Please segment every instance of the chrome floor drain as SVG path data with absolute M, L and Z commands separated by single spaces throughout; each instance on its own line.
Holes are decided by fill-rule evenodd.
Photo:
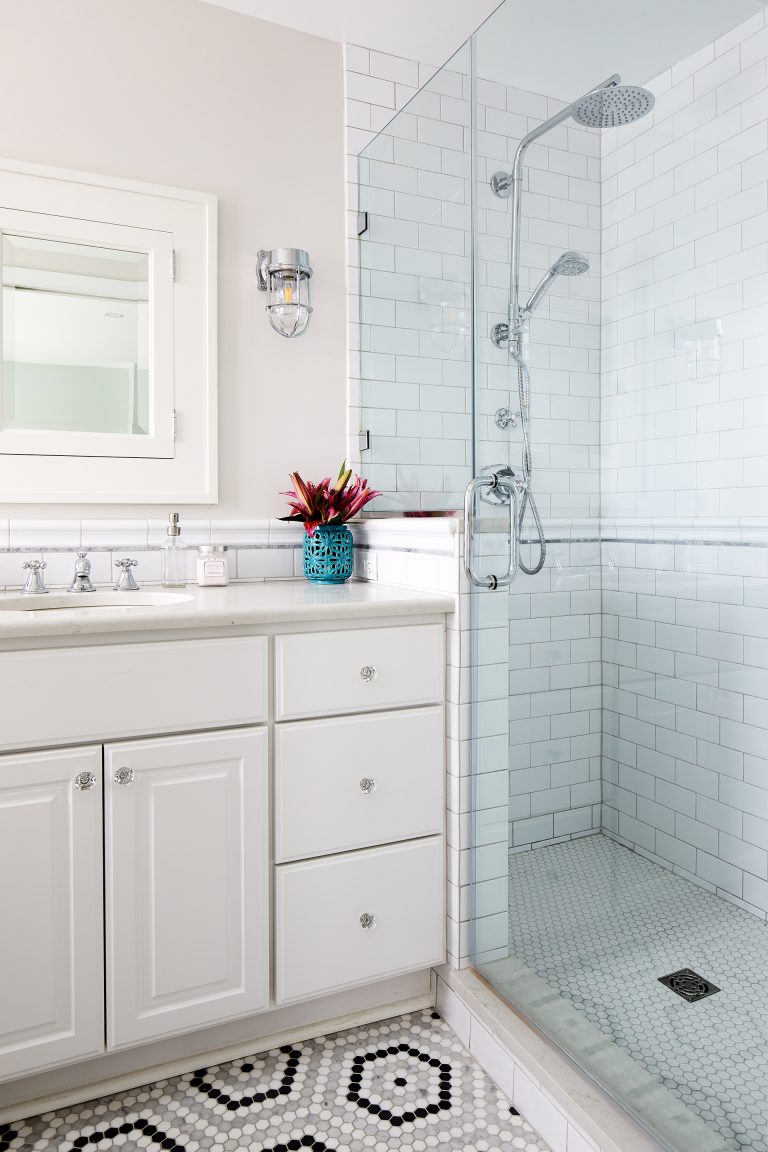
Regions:
M 660 982 L 676 993 L 688 1002 L 693 1003 L 720 991 L 720 988 L 708 980 L 702 977 L 689 968 L 683 968 L 663 977 L 658 978 Z

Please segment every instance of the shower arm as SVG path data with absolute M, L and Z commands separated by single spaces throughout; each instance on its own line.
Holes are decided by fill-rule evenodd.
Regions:
M 495 176 L 492 183 L 494 190 L 501 195 L 512 195 L 512 209 L 509 318 L 509 338 L 519 341 L 521 328 L 526 318 L 519 302 L 521 209 L 522 195 L 523 159 L 529 145 L 541 136 L 570 117 L 575 107 L 590 93 L 618 85 L 621 79 L 619 74 L 613 74 L 526 135 L 520 142 L 515 153 L 512 172 L 505 176 Z

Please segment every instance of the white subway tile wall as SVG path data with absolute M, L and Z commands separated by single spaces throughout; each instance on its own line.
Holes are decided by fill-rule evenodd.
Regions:
M 634 125 L 602 132 L 603 274 L 602 301 L 602 511 L 603 517 L 721 517 L 731 521 L 768 516 L 768 390 L 765 383 L 768 353 L 768 42 L 763 12 L 649 83 L 657 98 L 654 113 Z
M 21 566 L 28 559 L 42 559 L 46 565 L 43 575 L 47 585 L 53 588 L 68 585 L 72 578 L 77 551 L 86 551 L 92 565 L 92 578 L 95 583 L 107 585 L 115 582 L 117 577 L 114 560 L 128 555 L 138 561 L 134 576 L 141 583 L 158 583 L 161 579 L 161 546 L 166 534 L 167 521 L 158 520 L 72 520 L 50 521 L 31 519 L 27 520 L 0 520 L 0 590 L 19 591 L 28 573 Z M 300 575 L 302 568 L 301 548 L 303 527 L 269 520 L 244 521 L 185 519 L 182 513 L 182 537 L 188 546 L 188 577 L 194 582 L 197 545 L 214 543 L 228 545 L 228 563 L 231 580 L 252 580 Z
M 361 206 L 358 170 L 358 156 L 436 70 L 434 66 L 384 54 L 361 46 L 344 44 L 346 149 L 347 176 L 346 193 L 348 251 L 347 264 L 348 318 L 348 402 L 347 409 L 348 461 L 359 470 L 362 462 L 359 434 L 364 425 L 361 408 L 360 261 L 357 214 Z M 382 202 L 388 200 L 384 189 Z
M 478 79 L 472 108 L 469 50 L 465 48 L 420 91 L 359 158 L 359 207 L 368 211 L 368 229 L 352 247 L 360 262 L 350 275 L 359 292 L 359 329 L 355 328 L 351 388 L 356 427 L 370 434 L 370 448 L 360 457 L 367 476 L 383 493 L 377 509 L 459 509 L 472 466 L 472 337 L 477 326 L 477 466 L 513 463 L 520 457 L 520 435 L 496 427 L 493 416 L 500 408 L 518 409 L 517 378 L 506 353 L 491 344 L 490 328 L 507 317 L 511 203 L 492 194 L 488 180 L 498 168 L 510 168 L 519 138 L 562 106 L 559 102 Z M 576 248 L 588 254 L 592 268 L 587 276 L 559 280 L 531 325 L 530 357 L 535 379 L 532 408 L 539 503 L 544 516 L 596 516 L 599 497 L 599 292 L 600 284 L 599 137 L 575 125 L 560 128 L 528 153 L 526 210 L 522 248 L 522 289 L 529 292 L 563 249 Z M 470 185 L 473 138 L 476 179 L 475 317 L 471 311 L 473 246 Z
M 768 643 L 768 535 L 768 103 L 768 33 L 762 13 L 651 82 L 657 101 L 653 115 L 633 126 L 603 132 L 603 278 L 602 465 L 604 660 L 603 828 L 639 852 L 764 918 L 768 912 Z
M 768 535 L 751 533 L 746 544 L 719 545 L 713 540 L 679 544 L 609 541 L 603 542 L 603 674 L 603 825 L 606 831 L 637 851 L 765 919 L 768 908 Z
M 521 241 L 521 285 L 522 303 L 561 253 L 574 248 L 589 257 L 590 271 L 582 276 L 557 278 L 531 321 L 528 350 L 531 372 L 531 434 L 533 439 L 536 500 L 544 519 L 597 517 L 599 510 L 600 326 L 600 134 L 569 121 L 548 133 L 526 151 Z M 508 319 L 510 268 L 511 200 L 496 197 L 489 184 L 495 171 L 510 171 L 520 138 L 564 107 L 561 101 L 477 78 L 475 111 L 476 229 L 475 247 L 477 359 L 476 372 L 476 467 L 504 464 L 519 465 L 522 453 L 520 425 L 510 431 L 498 428 L 493 418 L 499 409 L 520 410 L 517 375 L 505 350 L 496 349 L 490 338 L 492 326 Z
M 359 208 L 368 213 L 368 227 L 351 249 L 359 264 L 357 279 L 359 332 L 359 358 L 355 358 L 359 388 L 358 428 L 370 434 L 370 448 L 362 453 L 361 466 L 373 485 L 382 491 L 375 509 L 458 509 L 471 472 L 471 380 L 470 55 L 466 47 L 426 85 L 366 149 L 355 166 L 359 175 Z M 348 76 L 348 91 L 355 91 L 355 75 Z M 377 54 L 371 52 L 371 67 L 375 67 Z
M 567 534 L 550 538 L 546 566 L 536 577 L 522 577 L 510 587 L 509 656 L 509 690 L 512 716 L 510 726 L 510 845 L 515 851 L 596 831 L 600 826 L 601 603 L 599 546 L 593 541 L 572 540 Z

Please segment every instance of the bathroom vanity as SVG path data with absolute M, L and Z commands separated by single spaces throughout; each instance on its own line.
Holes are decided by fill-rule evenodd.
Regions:
M 384 1004 L 398 1004 L 428 992 L 428 969 L 444 960 L 444 631 L 451 598 L 366 584 L 324 589 L 290 581 L 197 590 L 166 605 L 132 602 L 128 593 L 122 606 L 0 611 L 0 924 L 0 1119 L 23 1101 L 82 1096 L 82 1087 L 162 1067 L 236 1047 Z

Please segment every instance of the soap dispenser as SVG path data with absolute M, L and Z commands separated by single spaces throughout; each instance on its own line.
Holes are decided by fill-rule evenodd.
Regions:
M 182 540 L 178 512 L 169 513 L 169 522 L 167 530 L 167 538 L 162 547 L 162 585 L 169 587 L 175 587 L 184 586 L 187 581 L 187 544 Z

